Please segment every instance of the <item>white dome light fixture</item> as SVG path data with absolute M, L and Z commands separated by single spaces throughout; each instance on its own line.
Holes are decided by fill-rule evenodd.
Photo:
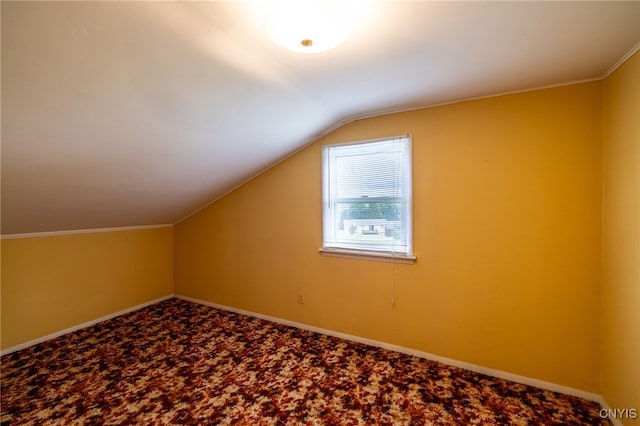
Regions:
M 318 53 L 334 48 L 346 40 L 351 33 L 352 21 L 350 11 L 344 7 L 345 0 L 292 0 L 279 5 L 271 14 L 268 24 L 268 33 L 272 40 L 278 45 L 286 49 L 300 53 Z

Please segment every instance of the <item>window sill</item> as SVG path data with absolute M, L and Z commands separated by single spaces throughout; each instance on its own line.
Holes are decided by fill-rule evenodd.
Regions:
M 416 256 L 410 256 L 403 254 L 387 252 L 380 252 L 334 248 L 320 248 L 319 252 L 326 256 L 348 258 L 353 259 L 378 261 L 408 264 L 413 264 L 417 261 Z

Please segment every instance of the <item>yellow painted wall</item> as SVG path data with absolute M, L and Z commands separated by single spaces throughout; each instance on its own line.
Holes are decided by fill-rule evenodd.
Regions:
M 604 87 L 603 193 L 603 267 L 602 300 L 602 340 L 603 344 L 602 393 L 604 398 L 612 408 L 635 408 L 640 418 L 640 53 L 636 54 L 605 80 Z M 640 424 L 640 419 L 634 420 L 624 420 L 624 424 Z
M 175 293 L 420 350 L 434 354 L 589 391 L 599 392 L 601 191 L 602 82 L 593 82 L 454 104 L 376 117 L 347 124 L 175 226 Z M 414 249 L 419 261 L 413 265 L 325 257 L 317 252 L 321 244 L 321 145 L 405 134 L 413 134 L 414 198 Z M 304 304 L 297 304 L 297 293 L 303 293 Z
M 173 227 L 147 229 L 1 240 L 2 287 L 1 292 L 1 342 L 4 349 L 42 337 L 173 293 Z

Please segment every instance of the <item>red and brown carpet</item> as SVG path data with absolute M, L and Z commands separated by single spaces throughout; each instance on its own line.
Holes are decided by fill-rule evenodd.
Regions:
M 159 425 L 322 425 L 609 425 L 608 421 L 600 418 L 597 403 L 483 375 L 431 361 L 228 312 L 176 299 L 171 299 L 143 309 L 2 357 L 1 376 L 2 425 L 96 424 Z

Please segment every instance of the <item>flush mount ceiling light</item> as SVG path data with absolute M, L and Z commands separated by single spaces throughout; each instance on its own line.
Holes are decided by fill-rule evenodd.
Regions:
M 344 42 L 351 32 L 352 24 L 351 14 L 344 5 L 347 1 L 317 0 L 293 0 L 279 5 L 271 14 L 268 24 L 268 31 L 271 38 L 277 45 L 292 51 L 302 53 L 319 53 L 333 48 Z

